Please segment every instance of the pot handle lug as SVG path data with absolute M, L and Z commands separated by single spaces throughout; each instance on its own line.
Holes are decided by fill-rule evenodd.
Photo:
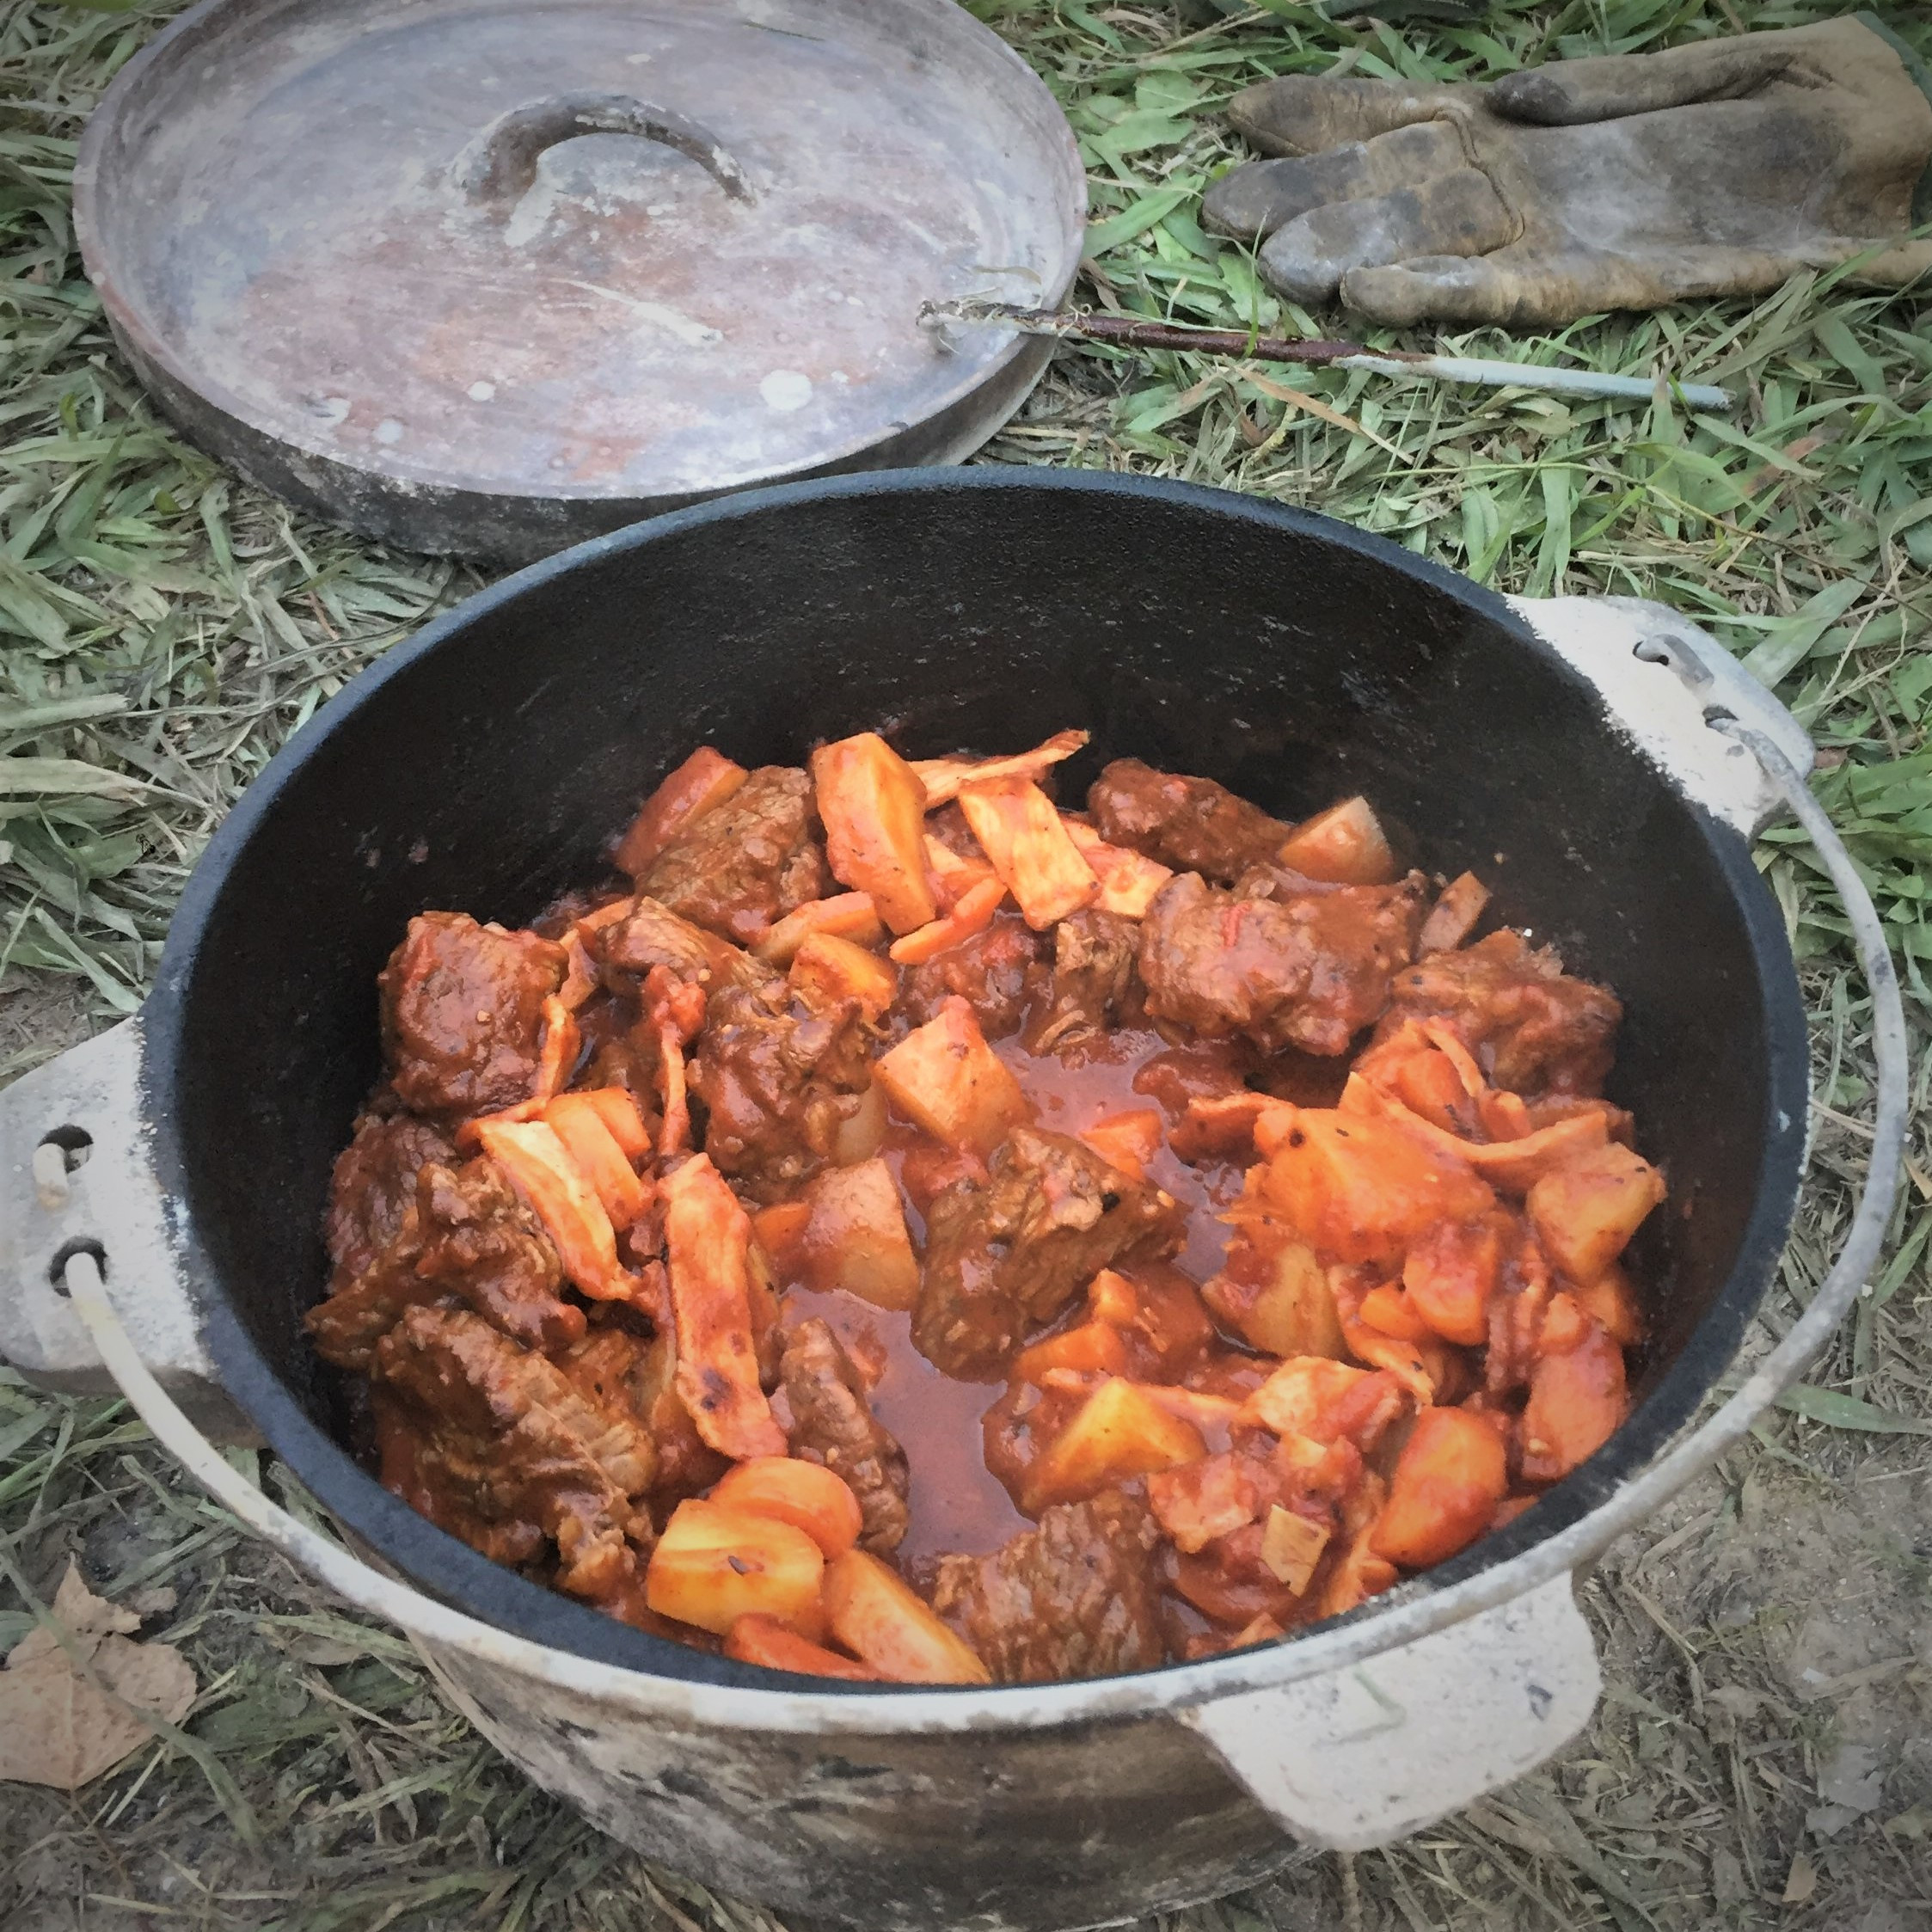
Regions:
M 1457 1810 L 1548 1760 L 1587 1723 L 1602 1686 L 1595 1647 L 1567 1572 L 1519 1598 L 1334 1672 L 1192 1706 L 1176 1714 L 1212 1748 L 1264 1810 L 1298 1841 L 1324 1848 L 1354 1852 L 1391 1843 Z
M 1505 599 L 1538 636 L 1594 687 L 1616 726 L 1696 800 L 1748 838 L 1755 837 L 1783 807 L 1786 794 L 1776 779 L 1738 738 L 1714 729 L 1714 717 L 1727 715 L 1771 741 L 1788 763 L 1805 773 L 1812 769 L 1816 751 L 1803 726 L 1713 637 L 1661 603 L 1622 597 L 1512 598 Z
M 156 1179 L 138 1089 L 143 1024 L 137 1015 L 32 1071 L 0 1094 L 0 1356 L 39 1387 L 77 1396 L 115 1394 L 117 1385 L 67 1295 L 63 1274 L 71 1256 L 90 1253 L 108 1279 L 138 1285 L 125 1294 L 124 1322 L 144 1363 L 205 1432 L 232 1442 L 255 1439 L 252 1429 L 218 1383 L 169 1230 L 169 1205 Z
M 631 96 L 616 94 L 569 93 L 532 101 L 508 111 L 481 131 L 456 158 L 450 179 L 469 202 L 505 214 L 534 186 L 540 156 L 549 147 L 592 133 L 624 134 L 665 145 L 699 163 L 730 199 L 748 203 L 755 198 L 741 166 L 708 128 L 674 112 Z

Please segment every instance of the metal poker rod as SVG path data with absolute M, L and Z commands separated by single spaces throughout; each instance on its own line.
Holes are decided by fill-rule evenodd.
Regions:
M 1497 360 L 1382 350 L 1345 340 L 1256 336 L 1240 330 L 1185 328 L 1118 314 L 1046 310 L 987 301 L 928 302 L 920 311 L 920 322 L 943 339 L 950 325 L 1009 327 L 1027 334 L 1138 348 L 1173 350 L 1274 362 L 1363 369 L 1386 374 L 1407 374 L 1490 387 L 1520 387 L 1559 394 L 1647 402 L 1656 395 L 1656 380 Z M 1693 408 L 1728 412 L 1735 404 L 1731 392 L 1711 385 L 1678 383 L 1665 377 L 1668 389 Z

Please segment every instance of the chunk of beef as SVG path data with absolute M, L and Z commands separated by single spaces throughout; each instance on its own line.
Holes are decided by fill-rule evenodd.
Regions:
M 1205 1038 L 1241 1033 L 1269 1052 L 1291 1045 L 1318 1054 L 1342 1054 L 1358 1032 L 1379 1017 L 1388 1004 L 1391 976 L 1412 959 L 1426 882 L 1419 873 L 1389 887 L 1321 886 L 1273 869 L 1246 874 L 1235 892 L 1214 891 L 1196 874 L 1181 874 L 1162 889 L 1142 925 L 1139 966 L 1151 1015 L 1187 1026 Z
M 861 1547 L 883 1555 L 899 1546 L 910 1524 L 908 1459 L 897 1440 L 873 1415 L 862 1377 L 829 1324 L 815 1317 L 800 1323 L 787 1338 L 781 1366 L 782 1383 L 794 1420 L 789 1438 L 794 1457 L 822 1464 L 843 1479 L 859 1500 L 863 1518 Z
M 871 1077 L 865 1034 L 857 1003 L 842 1001 L 802 1018 L 791 1009 L 782 984 L 764 994 L 732 986 L 714 996 L 688 1076 L 690 1091 L 705 1110 L 702 1146 L 718 1168 L 759 1200 L 776 1199 L 818 1171 L 831 1154 L 839 1127 L 856 1109 Z
M 530 1561 L 548 1540 L 556 1544 L 559 1586 L 593 1601 L 629 1590 L 637 1580 L 637 1549 L 652 1541 L 651 1518 L 641 1503 L 655 1475 L 655 1457 L 650 1438 L 633 1422 L 601 1408 L 544 1357 L 524 1351 L 468 1310 L 417 1307 L 408 1311 L 377 1346 L 370 1370 L 376 1386 L 398 1405 L 385 1440 L 385 1481 L 424 1515 L 500 1560 Z
M 777 918 L 832 890 L 831 875 L 815 822 L 813 781 L 803 769 L 767 766 L 755 770 L 729 798 L 702 814 L 654 861 L 639 880 L 640 889 L 682 917 L 744 945 L 757 940 Z
M 415 1113 L 453 1121 L 511 1106 L 530 1096 L 541 1048 L 543 1003 L 559 990 L 566 972 L 566 949 L 531 932 L 480 923 L 464 913 L 428 912 L 412 918 L 406 935 L 379 977 L 383 1038 L 394 1089 L 403 1105 Z
M 338 1367 L 365 1372 L 379 1339 L 413 1306 L 461 1301 L 504 1335 L 533 1348 L 568 1346 L 585 1334 L 583 1309 L 561 1299 L 561 1265 L 549 1238 L 487 1157 L 453 1168 L 432 1160 L 417 1173 L 413 1198 L 390 1241 L 362 1273 L 305 1316 L 318 1352 Z
M 1245 868 L 1273 860 L 1292 830 L 1212 780 L 1162 773 L 1129 757 L 1109 763 L 1089 789 L 1088 803 L 1095 827 L 1107 843 L 1135 849 L 1181 872 L 1197 872 L 1222 883 L 1231 882 Z
M 335 1162 L 323 1236 L 334 1267 L 332 1287 L 341 1288 L 365 1272 L 396 1236 L 415 1198 L 417 1175 L 428 1162 L 450 1162 L 456 1156 L 455 1145 L 439 1126 L 406 1113 L 380 1113 L 371 1110 L 357 1119 L 353 1139 Z
M 1027 997 L 1029 973 L 1039 961 L 1043 941 L 1015 914 L 1002 913 L 984 929 L 953 946 L 904 974 L 898 1005 L 914 1027 L 929 1022 L 947 998 L 957 995 L 972 1006 L 984 1033 L 990 1040 L 1012 1033 L 1020 1025 Z
M 979 1654 L 997 1682 L 1039 1682 L 1114 1674 L 1158 1665 L 1165 1656 L 1151 1553 L 1159 1532 L 1144 1503 L 1121 1491 L 1111 1491 L 1084 1503 L 1052 1506 L 1042 1513 L 1037 1529 L 1020 1534 L 991 1556 L 948 1555 L 939 1561 L 933 1606 Z
M 1045 1003 L 1027 1027 L 1027 1050 L 1040 1053 L 1076 1046 L 1128 1021 L 1138 1002 L 1137 961 L 1139 942 L 1139 922 L 1110 912 L 1088 907 L 1060 921 L 1054 929 L 1055 957 Z
M 1029 1331 L 1050 1321 L 1081 1292 L 1098 1272 L 1132 1253 L 1163 1257 L 1176 1251 L 1185 1236 L 1185 1213 L 1176 1201 L 1157 1187 L 1132 1181 L 1078 1139 L 1021 1127 L 994 1154 L 988 1181 L 962 1181 L 945 1189 L 930 1203 L 922 1284 L 911 1324 L 915 1345 L 941 1370 L 964 1380 L 995 1380 Z
M 649 1338 L 637 1331 L 643 1325 L 628 1303 L 603 1303 L 592 1312 L 609 1325 L 593 1328 L 583 1341 L 555 1358 L 557 1366 L 593 1403 L 645 1431 L 652 1441 L 657 1464 L 648 1500 L 660 1521 L 682 1500 L 711 1488 L 730 1463 L 703 1442 L 675 1385 L 677 1359 L 672 1325 L 667 1320 L 662 1331 Z
M 1435 1015 L 1448 1019 L 1497 1086 L 1524 1095 L 1596 1095 L 1612 1064 L 1622 1004 L 1606 988 L 1566 974 L 1555 948 L 1532 948 L 1519 933 L 1505 929 L 1469 948 L 1433 954 L 1395 976 L 1391 1003 L 1378 1038 L 1409 1018 Z
M 654 899 L 641 896 L 626 916 L 602 928 L 594 935 L 593 946 L 605 983 L 614 991 L 632 995 L 653 968 L 663 965 L 675 979 L 710 989 L 732 984 L 753 987 L 774 984 L 782 976 L 753 955 L 690 923 Z

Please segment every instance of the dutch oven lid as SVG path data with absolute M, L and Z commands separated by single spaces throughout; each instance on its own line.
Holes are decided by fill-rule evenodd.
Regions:
M 278 439 L 394 481 L 542 497 L 680 497 L 835 463 L 935 414 L 984 382 L 1017 346 L 1003 332 L 942 348 L 917 322 L 922 303 L 984 292 L 1030 303 L 1058 300 L 1076 267 L 1084 205 L 1077 153 L 1052 97 L 1014 53 L 948 0 L 211 0 L 102 112 L 117 125 L 95 132 L 89 264 L 113 317 L 182 383 Z

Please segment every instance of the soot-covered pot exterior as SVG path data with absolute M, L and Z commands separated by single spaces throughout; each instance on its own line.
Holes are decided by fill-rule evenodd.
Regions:
M 186 1433 L 168 1439 L 200 1475 L 308 1565 L 414 1633 L 450 1695 L 508 1754 L 614 1833 L 727 1891 L 875 1927 L 1094 1924 L 1224 1892 L 1286 1858 L 1293 1840 L 1368 1844 L 1445 1810 L 1547 1756 L 1587 1717 L 1596 1670 L 1566 1577 L 1607 1505 L 1689 1420 L 1728 1363 L 1775 1264 L 1794 1199 L 1804 1116 L 1803 1028 L 1788 949 L 1743 836 L 1763 804 L 1720 761 L 1696 798 L 1606 722 L 1599 678 L 1568 670 L 1555 640 L 1590 627 L 1521 611 L 1387 544 L 1312 516 L 1199 489 L 1118 478 L 985 470 L 793 486 L 663 518 L 541 566 L 472 601 L 365 675 L 249 790 L 190 881 L 150 1005 L 118 1047 L 134 1148 L 166 1210 L 156 1265 L 194 1295 L 192 1382 L 211 1378 L 381 1568 L 378 1577 L 276 1525 Z M 1614 1095 L 1652 1124 L 1677 1197 L 1694 1204 L 1648 1254 L 1657 1340 L 1633 1421 L 1597 1458 L 1507 1529 L 1312 1640 L 1095 1684 L 921 1694 L 792 1683 L 659 1641 L 502 1571 L 415 1517 L 340 1447 L 339 1395 L 299 1328 L 323 1275 L 316 1230 L 333 1156 L 377 1067 L 372 977 L 410 915 L 429 905 L 517 921 L 596 865 L 602 840 L 690 745 L 710 739 L 745 763 L 798 761 L 816 740 L 882 724 L 913 754 L 1030 742 L 1071 723 L 1094 732 L 1093 761 L 1125 752 L 1218 777 L 1288 816 L 1366 790 L 1430 865 L 1476 863 L 1496 885 L 1498 910 L 1619 990 L 1629 1011 Z M 1702 729 L 1696 667 L 1653 639 L 1646 718 Z M 1598 643 L 1626 660 L 1651 620 L 1623 611 Z

